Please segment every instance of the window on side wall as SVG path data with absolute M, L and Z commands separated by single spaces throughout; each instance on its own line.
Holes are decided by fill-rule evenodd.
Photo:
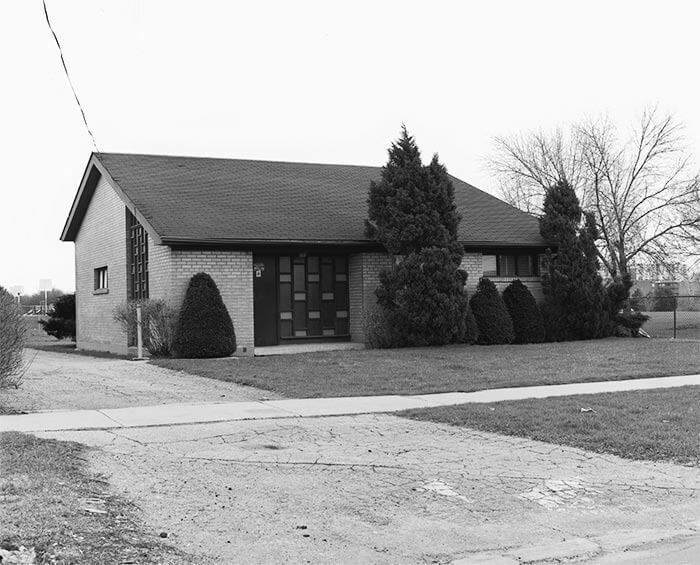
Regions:
M 105 266 L 98 268 L 94 269 L 94 291 L 98 293 L 108 292 L 108 268 Z

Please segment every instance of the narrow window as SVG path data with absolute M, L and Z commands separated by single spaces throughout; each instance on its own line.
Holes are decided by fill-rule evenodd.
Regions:
M 128 296 L 132 299 L 144 299 L 149 297 L 148 280 L 148 255 L 147 234 L 143 227 L 132 213 L 127 208 L 126 212 L 127 226 L 127 253 L 129 280 Z
M 498 268 L 499 276 L 504 277 L 511 277 L 516 276 L 516 256 L 512 255 L 498 255 Z
M 98 268 L 94 269 L 94 291 L 104 291 L 108 289 L 108 268 L 105 266 Z

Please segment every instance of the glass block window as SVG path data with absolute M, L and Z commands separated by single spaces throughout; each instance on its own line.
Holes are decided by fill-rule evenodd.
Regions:
M 128 285 L 128 295 L 130 299 L 145 299 L 149 296 L 148 273 L 148 247 L 147 234 L 142 226 L 131 212 L 127 208 L 126 213 L 127 223 L 127 271 L 129 276 Z

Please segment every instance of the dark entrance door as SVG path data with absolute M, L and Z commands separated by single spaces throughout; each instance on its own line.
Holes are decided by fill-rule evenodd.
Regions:
M 277 297 L 277 264 L 276 257 L 272 255 L 253 255 L 254 304 L 254 340 L 256 346 L 278 345 L 277 321 L 278 316 Z

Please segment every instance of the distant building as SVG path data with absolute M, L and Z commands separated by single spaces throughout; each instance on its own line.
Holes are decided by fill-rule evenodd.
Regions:
M 667 264 L 663 264 L 648 262 L 636 263 L 631 268 L 632 277 L 634 281 L 648 281 L 656 283 L 667 282 L 679 282 L 691 280 L 692 276 L 687 265 L 681 262 L 675 262 Z

